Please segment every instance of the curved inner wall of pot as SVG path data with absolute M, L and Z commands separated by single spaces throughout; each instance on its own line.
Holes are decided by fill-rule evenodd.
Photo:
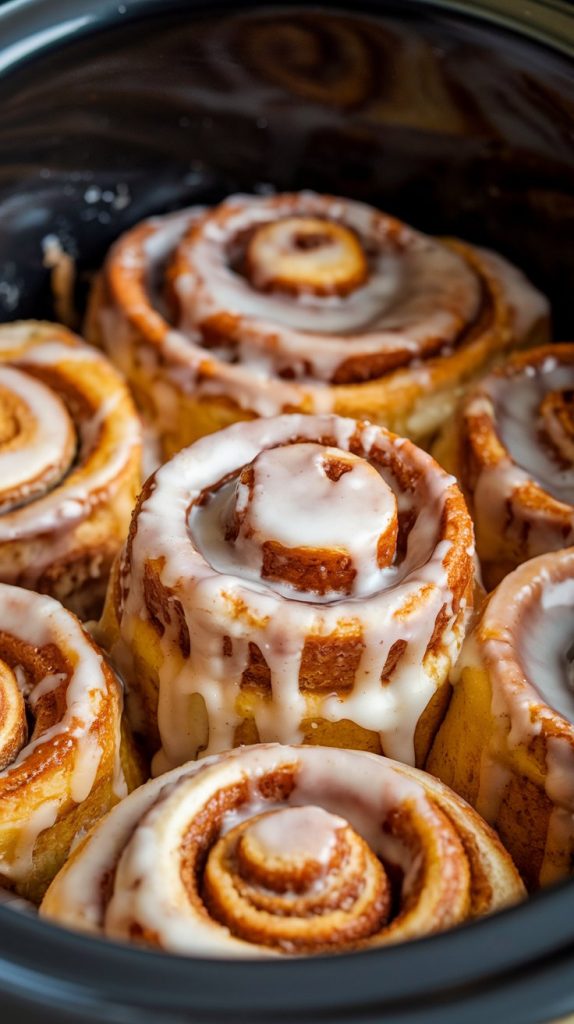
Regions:
M 571 183 L 574 172 L 574 87 L 567 59 L 501 29 L 433 9 L 398 2 L 385 4 L 379 15 L 338 10 L 280 7 L 195 16 L 184 2 L 182 12 L 116 24 L 30 60 L 0 81 L 0 319 L 53 315 L 49 268 L 63 250 L 75 263 L 79 301 L 110 243 L 121 231 L 144 216 L 191 203 L 214 201 L 233 191 L 312 188 L 366 200 L 431 233 L 453 234 L 497 249 L 515 261 L 554 302 L 558 337 L 573 334 L 571 241 L 574 217 Z

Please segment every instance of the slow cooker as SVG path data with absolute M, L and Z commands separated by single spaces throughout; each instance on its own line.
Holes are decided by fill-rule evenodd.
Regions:
M 119 232 L 151 213 L 218 199 L 230 192 L 312 188 L 367 200 L 429 232 L 453 234 L 491 246 L 519 263 L 554 303 L 556 338 L 572 337 L 574 272 L 569 257 L 574 215 L 574 9 L 562 0 L 384 0 L 348 3 L 269 5 L 190 0 L 13 0 L 0 7 L 0 319 L 53 316 L 47 244 L 54 238 L 76 266 L 76 301 L 81 305 L 93 270 Z M 568 882 L 532 897 L 526 903 L 454 931 L 401 946 L 337 957 L 257 963 L 184 959 L 106 943 L 61 930 L 9 905 L 0 906 L 0 1001 L 3 1022 L 100 1022 L 172 1024 L 359 1022 L 470 1024 L 487 1019 L 515 1024 L 556 1020 L 574 1011 L 574 884 Z M 346 48 L 341 24 L 361 42 L 360 58 Z M 372 103 L 373 68 L 385 85 Z

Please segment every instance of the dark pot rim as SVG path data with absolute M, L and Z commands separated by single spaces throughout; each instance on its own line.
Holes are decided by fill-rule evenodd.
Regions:
M 207 1021 L 219 1020 L 224 1008 L 235 1012 L 234 1020 L 268 1021 L 286 1019 L 373 1022 L 381 1020 L 403 1022 L 434 1021 L 459 1021 L 463 1005 L 465 1024 L 477 1023 L 494 1012 L 493 1020 L 534 1022 L 544 1018 L 544 1012 L 564 1013 L 573 1006 L 572 963 L 574 952 L 574 884 L 567 882 L 500 913 L 442 934 L 400 945 L 343 956 L 281 961 L 201 960 L 138 949 L 58 928 L 42 919 L 0 907 L 0 990 L 41 1005 L 132 1007 L 142 1012 L 137 1020 L 147 1021 L 146 1011 L 170 1014 L 193 1010 Z
M 66 931 L 35 917 L 0 906 L 0 991 L 28 1006 L 72 1007 L 79 1013 L 98 1007 L 111 1021 L 129 1018 L 113 1015 L 122 1008 L 137 1008 L 137 1021 L 185 1019 L 251 1021 L 289 1020 L 342 1021 L 460 1022 L 463 1006 L 465 1024 L 491 1019 L 533 1024 L 552 1011 L 556 1016 L 574 1008 L 574 883 L 568 882 L 537 895 L 524 904 L 446 933 L 399 946 L 336 957 L 257 962 L 192 959 L 137 949 Z M 0 74 L 7 74 L 16 66 L 56 44 L 70 42 L 119 21 L 139 17 L 158 7 L 158 0 L 9 0 L 0 10 Z M 485 24 L 506 26 L 574 57 L 574 9 L 566 0 L 530 0 L 526 8 L 522 0 L 403 0 L 403 4 L 481 19 Z M 183 7 L 185 0 L 162 0 L 162 13 Z M 210 0 L 210 13 L 243 5 Z M 385 8 L 385 0 L 362 6 L 374 13 Z M 197 0 L 187 0 L 189 12 L 206 6 Z
M 0 75 L 9 72 L 25 60 L 56 44 L 60 44 L 112 24 L 143 16 L 157 7 L 158 0 L 50 0 L 5 0 L 0 12 Z M 402 0 L 403 5 L 432 8 L 480 19 L 489 24 L 507 27 L 570 55 L 574 55 L 574 26 L 571 0 L 530 0 L 526 6 L 522 0 Z M 242 0 L 234 4 L 226 0 L 208 0 L 210 12 L 242 6 L 256 7 L 301 6 L 300 0 L 283 0 L 279 3 L 246 3 Z M 162 13 L 182 8 L 183 0 L 162 0 Z M 319 7 L 348 7 L 348 0 L 332 0 L 328 3 L 313 5 Z M 385 6 L 385 0 L 372 0 L 362 8 L 370 7 L 374 14 Z M 187 0 L 186 6 L 191 10 L 206 6 L 197 0 Z

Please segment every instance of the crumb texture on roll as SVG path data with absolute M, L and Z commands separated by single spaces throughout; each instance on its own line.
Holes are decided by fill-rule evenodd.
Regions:
M 108 815 L 75 852 L 47 893 L 41 913 L 68 926 L 189 956 L 258 957 L 338 952 L 396 943 L 438 932 L 520 900 L 525 892 L 515 867 L 492 831 L 469 806 L 436 780 L 422 772 L 365 752 L 270 745 L 244 748 L 176 769 L 139 789 Z
M 127 532 L 129 518 L 140 484 L 140 424 L 125 384 L 104 357 L 59 325 L 30 321 L 0 326 L 0 581 L 51 594 L 85 619 L 100 612 L 111 563 Z
M 125 372 L 145 413 L 158 429 L 167 454 L 236 420 L 292 412 L 337 414 L 370 419 L 418 441 L 430 437 L 453 407 L 461 386 L 510 348 L 547 340 L 548 304 L 517 270 L 495 254 L 457 242 L 432 239 L 363 203 L 309 192 L 260 197 L 235 195 L 212 209 L 193 209 L 148 220 L 129 231 L 112 247 L 93 293 L 86 328 L 89 338 L 100 344 Z
M 434 449 L 435 457 L 457 476 L 467 499 L 475 524 L 477 548 L 487 589 L 491 589 L 518 565 L 539 554 L 568 547 L 574 543 L 574 344 L 559 344 L 540 348 L 515 356 L 485 378 L 466 395 L 455 417 L 445 428 Z
M 427 768 L 467 799 L 497 830 L 531 889 L 573 875 L 574 858 L 574 548 L 561 552 L 544 554 L 522 565 L 500 583 L 487 602 L 476 625 L 466 639 L 455 672 L 453 697 L 428 759 Z
M 147 482 L 135 510 L 129 536 L 110 583 L 100 636 L 126 681 L 131 719 L 155 753 L 155 774 L 198 756 L 216 753 L 242 743 L 279 741 L 366 748 L 421 766 L 449 699 L 448 671 L 459 650 L 473 598 L 473 527 L 457 484 L 421 449 L 379 427 L 343 418 L 293 415 L 237 424 L 180 452 Z
M 122 697 L 119 682 L 100 651 L 73 615 L 50 597 L 0 583 L 0 885 L 38 903 L 48 885 L 66 859 L 72 843 L 142 779 L 139 767 L 128 741 L 121 736 Z

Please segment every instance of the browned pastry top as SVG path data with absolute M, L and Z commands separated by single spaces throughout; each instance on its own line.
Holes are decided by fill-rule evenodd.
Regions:
M 248 747 L 178 769 L 133 793 L 98 826 L 51 887 L 41 912 L 72 926 L 189 955 L 251 957 L 337 952 L 381 945 L 430 934 L 481 915 L 522 897 L 523 887 L 508 855 L 487 825 L 467 805 L 431 776 L 365 752 L 270 745 Z

